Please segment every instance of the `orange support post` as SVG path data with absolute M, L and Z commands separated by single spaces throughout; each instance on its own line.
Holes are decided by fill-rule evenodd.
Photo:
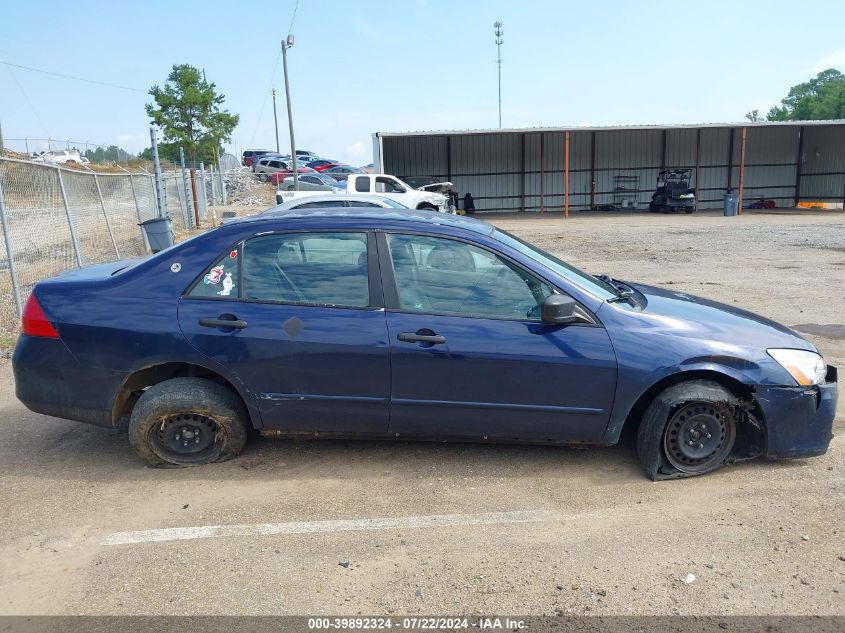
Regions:
M 565 171 L 564 194 L 564 214 L 565 218 L 569 218 L 569 194 L 570 180 L 569 173 L 570 151 L 570 131 L 565 131 Z
M 746 142 L 747 128 L 743 126 L 741 137 L 740 159 L 739 172 L 738 195 L 738 214 L 742 214 L 743 210 L 743 198 L 744 176 L 746 149 Z
M 544 213 L 544 178 L 545 174 L 544 163 L 544 133 L 540 133 L 540 214 Z

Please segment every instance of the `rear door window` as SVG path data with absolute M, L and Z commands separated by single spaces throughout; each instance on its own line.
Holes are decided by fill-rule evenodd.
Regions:
M 256 237 L 244 243 L 243 298 L 250 301 L 275 302 L 343 307 L 367 307 L 370 303 L 368 275 L 367 233 L 312 233 L 278 234 Z
M 368 177 L 357 177 L 355 180 L 355 190 L 359 192 L 369 192 L 370 188 L 370 183 Z

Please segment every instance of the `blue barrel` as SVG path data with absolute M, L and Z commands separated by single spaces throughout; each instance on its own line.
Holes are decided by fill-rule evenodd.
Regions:
M 738 196 L 732 189 L 728 189 L 724 196 L 724 216 L 736 216 L 738 212 Z
M 153 254 L 170 247 L 174 245 L 174 240 L 172 226 L 172 220 L 168 217 L 161 217 L 144 221 L 140 224 L 145 234 L 151 250 Z

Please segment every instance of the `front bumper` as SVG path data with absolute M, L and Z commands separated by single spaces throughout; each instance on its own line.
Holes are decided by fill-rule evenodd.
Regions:
M 788 387 L 759 385 L 756 390 L 756 399 L 765 423 L 767 439 L 766 454 L 767 458 L 783 458 L 804 457 L 824 454 L 833 436 L 832 429 L 835 417 L 838 397 L 837 369 L 829 365 L 825 383 L 811 387 Z

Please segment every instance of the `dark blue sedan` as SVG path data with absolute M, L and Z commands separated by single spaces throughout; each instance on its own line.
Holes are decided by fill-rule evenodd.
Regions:
M 235 221 L 145 259 L 84 267 L 37 284 L 27 305 L 13 361 L 18 398 L 34 412 L 110 427 L 127 417 L 129 440 L 140 455 L 153 465 L 190 465 L 225 460 L 239 454 L 253 428 L 270 436 L 376 438 L 611 445 L 618 441 L 624 427 L 636 427 L 641 465 L 652 479 L 700 474 L 740 459 L 813 456 L 825 452 L 830 441 L 837 397 L 836 369 L 826 365 L 814 346 L 790 329 L 743 310 L 680 293 L 588 274 L 484 222 L 436 213 L 352 208 L 292 212 Z

